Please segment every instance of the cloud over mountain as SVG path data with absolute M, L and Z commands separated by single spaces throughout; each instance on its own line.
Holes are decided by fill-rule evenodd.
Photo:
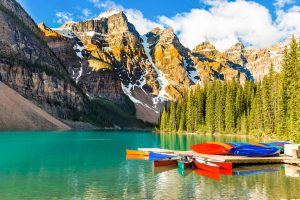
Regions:
M 295 5 L 297 1 L 291 0 L 275 0 L 273 4 L 275 12 L 271 13 L 270 9 L 254 1 L 238 0 L 234 1 L 224 0 L 200 0 L 206 6 L 203 8 L 196 8 L 192 9 L 188 12 L 178 13 L 174 16 L 157 16 L 153 19 L 149 19 L 145 17 L 142 11 L 135 9 L 125 7 L 111 0 L 87 0 L 101 11 L 112 9 L 122 10 L 127 16 L 129 21 L 135 25 L 137 30 L 143 35 L 155 27 L 170 27 L 174 29 L 183 44 L 192 49 L 198 44 L 207 40 L 211 41 L 219 50 L 226 50 L 238 41 L 241 41 L 249 47 L 254 47 L 258 48 L 269 47 L 276 43 L 285 39 L 293 34 L 300 35 L 300 5 Z M 72 14 L 67 12 L 58 12 L 56 16 L 59 23 L 72 20 L 74 18 Z M 96 16 L 96 13 L 85 13 L 82 15 Z

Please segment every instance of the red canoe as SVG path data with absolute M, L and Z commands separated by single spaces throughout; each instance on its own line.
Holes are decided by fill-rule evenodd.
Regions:
M 165 159 L 167 160 L 162 160 L 154 161 L 154 167 L 168 166 L 177 165 L 177 160 L 175 159 Z
M 220 168 L 225 169 L 232 169 L 233 166 L 231 162 L 223 162 L 218 160 L 206 158 L 199 157 L 198 159 L 197 157 L 197 159 L 213 163 L 214 164 L 219 166 Z
M 231 170 L 232 168 L 232 163 L 226 162 L 212 162 L 212 163 L 217 165 L 221 168 L 223 169 L 227 169 Z
M 221 167 L 220 171 L 220 175 L 221 174 L 229 176 L 232 176 L 233 174 L 233 173 L 232 169 L 222 169 Z
M 220 167 L 218 165 L 208 162 L 204 161 L 200 159 L 195 159 L 194 162 L 195 166 L 199 169 L 205 170 L 211 172 L 215 173 L 219 173 L 220 171 Z
M 198 153 L 204 154 L 217 155 L 224 155 L 228 154 L 228 150 L 232 148 L 231 146 L 225 144 L 219 143 L 207 143 L 205 144 L 199 144 L 190 146 L 190 148 L 194 151 Z
M 211 179 L 219 181 L 220 179 L 220 173 L 216 173 L 212 172 L 199 169 L 195 169 L 194 171 L 199 175 L 207 177 Z

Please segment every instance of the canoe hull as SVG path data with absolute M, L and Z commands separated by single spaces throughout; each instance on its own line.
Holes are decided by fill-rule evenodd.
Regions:
M 136 150 L 131 150 L 127 149 L 126 152 L 127 155 L 131 155 L 142 156 L 149 156 L 149 152 L 138 151 Z
M 219 173 L 220 171 L 220 170 L 219 166 L 215 165 L 216 166 L 211 166 L 201 162 L 199 162 L 195 160 L 194 163 L 197 168 L 203 170 L 215 173 Z
M 196 157 L 196 159 L 203 161 L 209 162 L 214 164 L 218 166 L 223 169 L 229 169 L 229 170 L 233 168 L 233 164 L 230 162 L 224 162 L 214 159 L 204 158 L 200 157 Z
M 158 161 L 154 161 L 154 167 L 170 166 L 171 166 L 175 165 L 176 167 L 177 163 L 177 160 L 156 160 Z
M 194 170 L 196 174 L 207 177 L 214 180 L 219 181 L 220 179 L 220 173 L 216 173 L 200 169 L 196 169 Z
M 193 161 L 186 162 L 184 161 L 178 161 L 178 168 L 185 169 L 189 168 L 193 166 Z
M 150 152 L 149 155 L 149 160 L 151 161 L 155 161 L 164 160 L 171 159 L 176 156 L 172 156 L 164 154 L 160 154 L 152 152 Z
M 218 144 L 211 143 L 213 144 L 208 143 L 206 144 L 199 144 L 190 146 L 190 148 L 194 151 L 198 153 L 204 154 L 217 155 L 224 155 L 228 154 L 228 148 L 222 145 Z
M 126 160 L 148 160 L 148 156 L 144 156 L 136 155 L 127 154 L 126 156 Z
M 272 147 L 266 147 L 251 145 L 243 145 L 245 146 L 235 147 L 237 148 L 232 148 L 230 151 L 231 154 L 239 156 L 256 157 L 267 157 L 278 156 L 280 152 L 280 150 L 276 148 Z
M 211 162 L 214 164 L 218 165 L 220 168 L 225 169 L 231 170 L 233 167 L 232 163 L 226 162 Z

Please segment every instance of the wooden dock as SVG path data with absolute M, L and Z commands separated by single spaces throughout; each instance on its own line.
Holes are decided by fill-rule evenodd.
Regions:
M 300 159 L 295 158 L 282 155 L 277 157 L 245 157 L 241 156 L 221 155 L 213 155 L 201 154 L 191 151 L 178 151 L 165 149 L 155 148 L 140 148 L 137 150 L 143 151 L 150 152 L 171 154 L 182 155 L 190 155 L 209 159 L 213 159 L 218 160 L 224 162 L 230 162 L 236 165 L 249 164 L 285 164 L 296 165 L 300 166 Z

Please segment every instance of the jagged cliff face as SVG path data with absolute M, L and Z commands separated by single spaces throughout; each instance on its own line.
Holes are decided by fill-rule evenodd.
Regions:
M 67 23 L 58 29 L 53 29 L 53 31 L 59 34 L 59 37 L 53 34 L 49 34 L 47 41 L 49 45 L 60 58 L 60 49 L 71 49 L 62 41 L 61 37 L 77 41 L 77 45 L 74 49 L 80 52 L 80 62 L 83 66 L 78 76 L 76 71 L 71 71 L 78 67 L 72 66 L 68 67 L 70 74 L 76 74 L 73 78 L 90 98 L 104 97 L 114 100 L 121 100 L 122 94 L 129 96 L 132 101 L 136 103 L 137 114 L 141 119 L 145 119 L 145 116 L 152 116 L 147 121 L 156 121 L 161 107 L 164 100 L 177 97 L 181 94 L 183 88 L 187 88 L 193 83 L 189 78 L 189 71 L 196 72 L 194 68 L 190 67 L 192 62 L 190 58 L 188 50 L 181 45 L 178 39 L 172 30 L 160 30 L 153 35 L 141 37 L 132 24 L 129 23 L 123 12 L 113 10 L 103 13 L 94 19 L 76 23 Z M 70 63 L 79 62 L 69 57 Z M 47 31 L 43 30 L 44 33 L 47 38 Z M 65 66 L 70 66 L 65 61 Z M 42 31 L 45 27 L 41 27 Z M 60 44 L 60 48 L 56 48 Z M 65 59 L 67 57 L 62 54 Z
M 56 116 L 63 118 L 70 118 L 73 110 L 84 110 L 88 102 L 86 96 L 92 99 L 102 97 L 124 105 L 126 94 L 135 104 L 138 118 L 151 122 L 157 122 L 160 110 L 166 100 L 174 99 L 182 95 L 183 91 L 196 84 L 203 84 L 216 79 L 224 80 L 238 78 L 242 84 L 247 80 L 260 81 L 268 72 L 272 65 L 276 71 L 280 71 L 284 49 L 289 41 L 284 42 L 267 49 L 248 49 L 240 42 L 224 52 L 218 51 L 211 43 L 207 42 L 200 44 L 191 51 L 183 46 L 172 29 L 154 29 L 142 37 L 132 24 L 128 22 L 127 18 L 123 12 L 113 10 L 105 12 L 93 19 L 78 23 L 72 22 L 64 24 L 61 28 L 51 29 L 44 24 L 36 25 L 19 4 L 11 0 L 1 0 L 0 5 L 0 80 L 16 90 L 24 96 L 36 102 L 46 110 Z
M 290 38 L 285 41 L 275 45 L 270 48 L 258 49 L 249 48 L 245 48 L 242 43 L 238 43 L 226 51 L 225 53 L 228 59 L 232 62 L 240 65 L 245 69 L 249 70 L 252 76 L 254 81 L 260 81 L 268 74 L 272 65 L 275 71 L 280 72 L 281 70 L 282 61 L 284 56 L 284 50 L 290 43 Z
M 183 90 L 187 88 L 192 84 L 199 82 L 199 77 L 192 76 L 195 71 L 192 61 L 190 57 L 191 55 L 188 49 L 187 49 L 182 45 L 172 29 L 162 29 L 157 28 L 146 34 L 143 38 L 144 46 L 148 60 L 158 75 L 157 78 L 160 84 L 161 89 L 158 96 L 169 98 L 174 98 L 179 97 Z
M 137 81 L 146 69 L 147 65 L 143 56 L 144 54 L 140 36 L 132 24 L 128 23 L 127 19 L 123 12 L 115 12 L 110 14 L 105 13 L 94 19 L 82 22 L 64 25 L 62 28 L 68 28 L 77 35 L 87 48 L 87 50 L 90 54 L 90 60 L 93 61 L 97 60 L 105 63 L 111 67 L 112 66 L 122 77 L 121 76 L 123 82 Z
M 135 29 L 133 25 L 128 22 L 124 13 L 117 11 L 111 11 L 102 14 L 94 19 L 76 23 L 68 23 L 55 31 L 61 32 L 59 33 L 70 31 L 76 35 L 84 45 L 84 51 L 86 52 L 83 59 L 87 60 L 88 66 L 87 70 L 83 72 L 79 82 L 79 85 L 88 90 L 89 95 L 94 98 L 100 96 L 108 97 L 114 100 L 123 93 L 121 83 L 131 91 L 134 84 L 141 89 L 146 90 L 148 94 L 157 91 L 157 85 L 149 80 L 155 80 L 151 74 L 145 77 L 146 72 L 151 71 L 151 66 L 146 62 L 146 58 L 140 35 Z M 151 84 L 144 84 L 147 78 L 147 83 L 151 82 Z M 94 81 L 90 84 L 90 80 Z
M 59 59 L 66 68 L 71 77 L 77 82 L 80 77 L 80 72 L 82 68 L 82 64 L 86 66 L 86 63 L 81 61 L 80 55 L 78 55 L 82 53 L 78 51 L 76 47 L 80 45 L 75 39 L 63 36 L 47 27 L 44 23 L 38 25 L 38 26 L 43 33 L 44 33 L 45 39 L 48 45 L 54 53 Z M 82 44 L 81 44 L 82 47 L 84 45 Z
M 0 80 L 14 89 L 24 96 L 36 102 L 46 110 L 54 115 L 63 118 L 69 118 L 72 114 L 72 110 L 83 110 L 83 106 L 84 96 L 77 90 L 75 85 L 70 79 L 66 70 L 61 63 L 47 45 L 40 31 L 34 22 L 17 2 L 9 0 L 1 0 L 0 3 L 0 53 Z
M 237 78 L 243 83 L 247 80 L 259 81 L 269 70 L 272 63 L 276 71 L 279 72 L 285 43 L 268 49 L 257 50 L 245 48 L 243 44 L 239 42 L 231 48 L 224 52 L 219 52 L 210 42 L 205 42 L 197 46 L 191 51 L 183 46 L 172 29 L 154 29 L 142 37 L 130 22 L 122 11 L 111 10 L 101 14 L 96 18 L 82 22 L 70 22 L 57 29 L 49 29 L 43 25 L 40 29 L 44 32 L 48 44 L 59 59 L 66 67 L 70 75 L 80 88 L 91 98 L 104 97 L 117 102 L 123 101 L 124 93 L 135 103 L 137 110 L 137 116 L 141 119 L 152 122 L 156 121 L 160 110 L 165 100 L 169 100 L 179 97 L 184 90 L 196 84 L 204 84 L 215 79 L 223 80 Z
M 219 51 L 210 43 L 207 41 L 195 47 L 193 51 L 193 55 L 194 63 L 196 63 L 196 67 L 203 83 L 211 81 L 215 79 L 227 80 L 229 79 L 238 78 L 242 84 L 244 82 L 247 80 L 251 80 L 252 77 L 248 70 L 243 68 L 238 62 L 231 62 L 228 58 L 227 54 Z M 235 60 L 240 61 L 238 58 Z

